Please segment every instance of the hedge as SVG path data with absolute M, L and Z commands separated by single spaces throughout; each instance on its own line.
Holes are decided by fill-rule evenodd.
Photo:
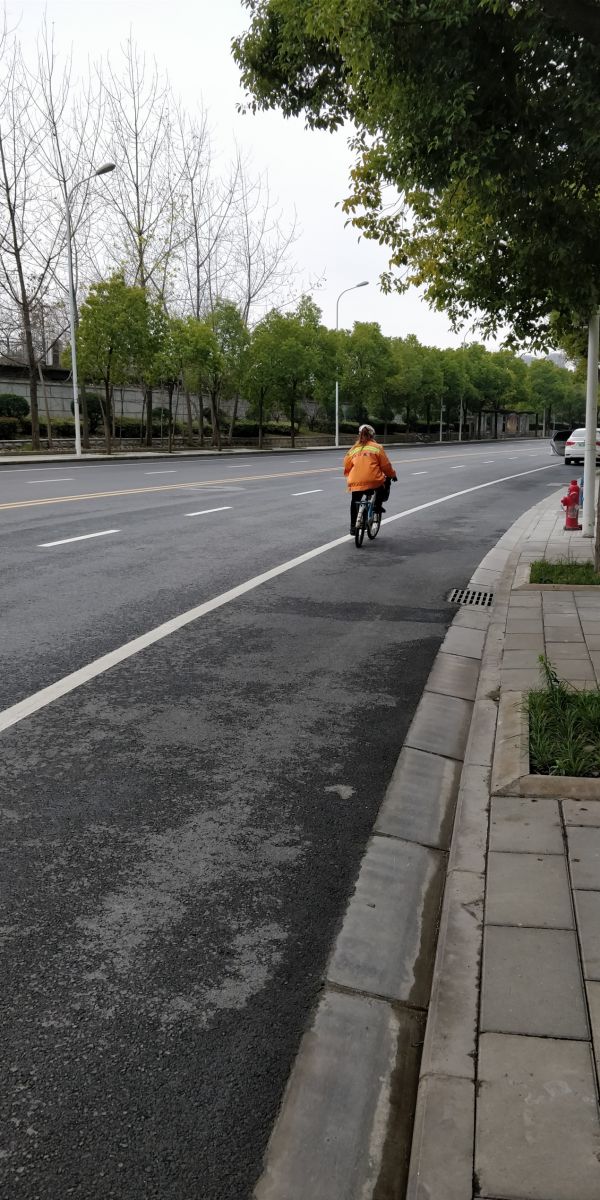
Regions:
M 0 438 L 7 440 L 12 440 L 16 435 L 19 430 L 19 420 L 14 416 L 0 416 Z

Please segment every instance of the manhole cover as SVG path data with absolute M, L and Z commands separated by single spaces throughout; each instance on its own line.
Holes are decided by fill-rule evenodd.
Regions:
M 453 604 L 473 606 L 487 608 L 491 607 L 494 597 L 493 592 L 464 588 L 455 588 L 448 594 L 448 601 Z

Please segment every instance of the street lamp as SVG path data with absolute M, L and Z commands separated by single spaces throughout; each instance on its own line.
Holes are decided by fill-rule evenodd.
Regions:
M 336 370 L 335 393 L 335 446 L 339 448 L 339 381 L 337 377 L 337 356 L 336 358 Z M 338 332 L 339 324 L 339 301 L 344 294 L 351 291 L 368 285 L 369 281 L 361 281 L 361 282 L 349 288 L 343 290 L 337 298 L 336 305 L 336 333 Z
M 65 184 L 64 193 L 67 236 L 67 255 L 69 302 L 69 315 L 71 350 L 75 436 L 75 452 L 77 457 L 82 457 L 80 419 L 77 367 L 75 317 L 76 310 L 72 256 L 72 230 L 70 204 L 71 199 L 76 188 L 96 177 L 112 172 L 115 168 L 115 164 L 109 162 L 102 165 L 87 178 L 80 180 L 68 193 Z

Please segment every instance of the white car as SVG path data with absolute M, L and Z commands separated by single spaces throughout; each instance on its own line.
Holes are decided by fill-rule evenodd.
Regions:
M 584 462 L 585 446 L 585 428 L 580 428 L 573 431 L 570 435 L 565 444 L 565 465 L 570 466 L 571 464 Z M 600 429 L 596 429 L 596 460 L 600 460 Z

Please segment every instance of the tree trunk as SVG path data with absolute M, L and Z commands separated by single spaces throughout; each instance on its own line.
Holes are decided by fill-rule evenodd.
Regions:
M 193 418 L 190 391 L 186 389 L 185 394 L 186 409 L 187 421 L 187 443 L 190 448 L 193 446 Z
M 410 430 L 410 426 L 411 410 L 410 405 L 406 404 L 406 409 L 405 421 L 406 427 L 406 433 L 408 434 Z
M 233 441 L 233 434 L 235 423 L 237 419 L 237 414 L 239 402 L 239 395 L 236 394 L 234 401 L 230 424 L 228 439 L 228 445 L 231 446 Z
M 220 431 L 218 417 L 218 394 L 212 389 L 210 395 L 211 422 L 212 428 L 212 446 L 220 450 L 221 448 Z
M 291 447 L 294 448 L 295 446 L 295 385 L 292 391 L 290 411 L 291 419 Z
M 168 452 L 171 453 L 173 449 L 173 396 L 174 386 L 171 382 L 168 386 Z
M 107 456 L 111 454 L 112 409 L 111 399 L 112 391 L 110 382 L 105 382 L 105 399 L 102 408 L 102 412 L 106 444 L 106 450 Z
M 264 398 L 262 388 L 259 394 L 258 421 L 258 450 L 262 449 L 263 439 L 263 420 Z
M 152 387 L 146 387 L 144 390 L 144 394 L 146 403 L 147 415 L 146 432 L 145 443 L 146 447 L 152 447 L 153 441 L 152 410 L 153 392 Z
M 84 450 L 90 450 L 90 420 L 88 414 L 88 398 L 85 394 L 85 387 L 80 392 L 79 399 L 82 404 L 82 445 Z
M 51 420 L 50 416 L 46 385 L 40 362 L 38 364 L 39 377 L 42 387 L 46 420 L 46 437 L 48 450 L 53 449 Z
M 200 392 L 198 400 L 199 426 L 199 433 L 200 447 L 204 448 L 204 404 L 202 395 Z
M 32 446 L 34 450 L 41 450 L 39 420 L 38 397 L 38 387 L 37 370 L 34 360 L 32 365 L 30 364 L 29 380 L 30 402 L 30 408 L 32 432 Z
M 429 437 L 431 428 L 431 403 L 427 402 L 425 407 L 425 411 L 427 428 L 427 434 Z

